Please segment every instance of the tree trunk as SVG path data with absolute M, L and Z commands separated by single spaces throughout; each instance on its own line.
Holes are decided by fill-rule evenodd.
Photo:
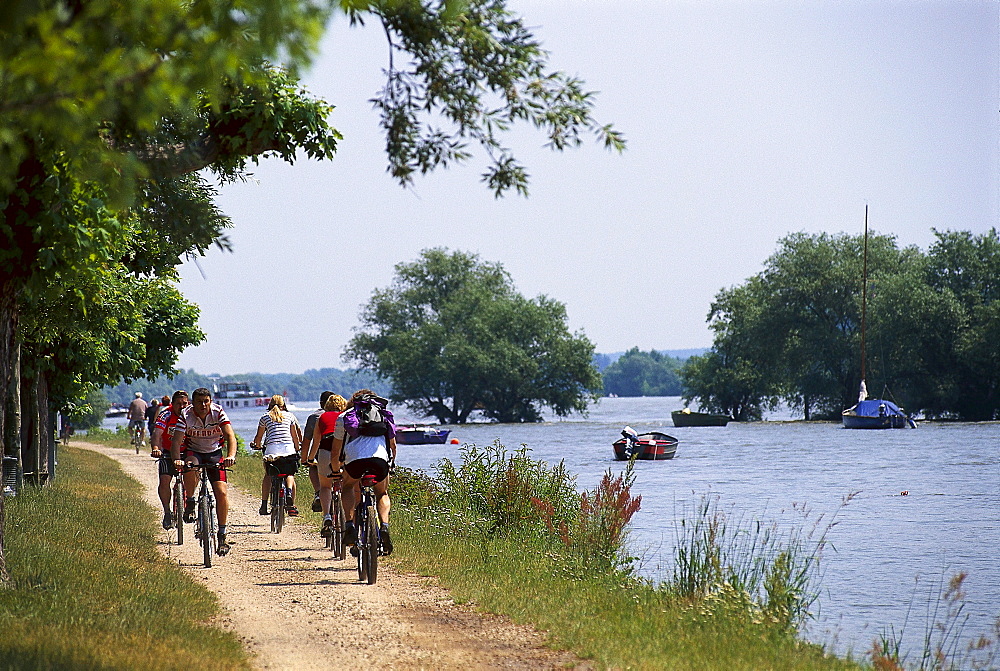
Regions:
M 17 371 L 19 363 L 16 342 L 16 332 L 18 312 L 16 294 L 13 285 L 4 277 L 0 284 L 0 454 L 17 456 L 18 443 L 10 438 L 19 434 L 17 412 L 11 412 L 17 405 L 11 398 L 11 390 L 19 386 Z M 4 483 L 0 483 L 0 586 L 7 586 L 10 581 L 6 566 L 4 551 L 5 543 L 5 528 Z

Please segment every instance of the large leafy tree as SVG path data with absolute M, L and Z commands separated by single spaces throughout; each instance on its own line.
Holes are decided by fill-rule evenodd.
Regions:
M 481 261 L 476 255 L 442 249 L 425 250 L 417 261 L 397 264 L 395 281 L 389 288 L 376 291 L 361 313 L 361 324 L 344 355 L 393 382 L 393 400 L 410 403 L 414 408 L 449 424 L 465 423 L 474 410 L 481 410 L 485 416 L 501 422 L 540 421 L 540 406 L 548 406 L 560 416 L 582 410 L 601 388 L 600 377 L 592 363 L 594 345 L 582 334 L 568 332 L 564 305 L 544 296 L 529 300 L 517 293 L 507 272 L 498 264 Z
M 484 178 L 498 196 L 511 188 L 526 192 L 526 172 L 499 139 L 512 123 L 524 121 L 542 130 L 556 150 L 579 143 L 583 133 L 592 132 L 609 147 L 622 148 L 621 136 L 591 119 L 592 98 L 579 81 L 548 69 L 547 55 L 501 0 L 108 0 L 9 0 L 0 15 L 0 434 L 7 449 L 12 432 L 3 422 L 18 415 L 11 405 L 19 369 L 19 321 L 27 301 L 41 300 L 54 276 L 73 288 L 87 285 L 123 259 L 114 242 L 134 233 L 126 224 L 140 208 L 162 206 L 162 223 L 184 220 L 195 225 L 173 230 L 195 251 L 219 232 L 211 216 L 184 219 L 185 204 L 154 196 L 160 182 L 209 168 L 225 179 L 240 178 L 247 163 L 263 156 L 331 158 L 339 136 L 325 121 L 329 106 L 298 89 L 294 69 L 307 63 L 331 10 L 346 11 L 356 22 L 380 21 L 391 43 L 387 85 L 377 99 L 386 132 L 390 171 L 405 185 L 413 174 L 470 157 L 467 143 L 479 143 L 491 161 Z M 149 276 L 160 274 L 172 253 L 150 256 L 140 243 L 125 269 Z M 430 122 L 442 115 L 452 126 L 444 131 Z M 0 524 L 0 570 L 2 574 L 2 528 Z M 81 295 L 74 288 L 64 298 Z
M 655 350 L 644 352 L 635 347 L 625 353 L 603 371 L 604 393 L 627 397 L 642 396 L 664 396 L 681 395 L 682 387 L 678 371 L 681 364 L 679 360 L 665 355 Z
M 763 408 L 781 399 L 819 417 L 833 418 L 855 401 L 861 368 L 861 261 L 863 237 L 794 234 L 783 239 L 762 272 L 740 286 L 720 292 L 712 306 L 709 322 L 716 335 L 712 350 L 704 356 L 692 359 L 684 370 L 685 396 L 710 408 L 752 418 Z M 995 344 L 1000 336 L 1000 237 L 995 229 L 978 236 L 963 231 L 935 232 L 937 240 L 926 254 L 912 247 L 899 249 L 891 236 L 869 235 L 869 276 L 865 364 L 869 393 L 895 399 L 912 411 L 923 411 L 927 416 L 987 421 L 1000 415 L 1000 356 Z

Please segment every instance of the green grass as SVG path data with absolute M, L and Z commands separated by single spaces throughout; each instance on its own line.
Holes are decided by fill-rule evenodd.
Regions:
M 236 636 L 207 624 L 220 611 L 214 596 L 157 551 L 154 512 L 140 496 L 140 484 L 124 475 L 112 459 L 84 450 L 64 446 L 60 451 L 59 478 L 54 484 L 41 488 L 26 487 L 16 498 L 7 498 L 6 554 L 13 586 L 0 592 L 0 669 L 70 669 L 201 668 L 210 662 L 213 668 L 249 668 L 249 661 Z

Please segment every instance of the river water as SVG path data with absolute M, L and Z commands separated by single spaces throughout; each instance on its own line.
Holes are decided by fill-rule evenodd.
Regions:
M 563 458 L 581 490 L 594 488 L 605 471 L 620 472 L 625 464 L 614 461 L 611 445 L 626 423 L 640 432 L 657 428 L 680 440 L 674 460 L 637 463 L 633 494 L 642 495 L 641 509 L 632 520 L 631 548 L 641 559 L 641 573 L 655 579 L 670 576 L 676 518 L 706 496 L 718 497 L 719 507 L 733 519 L 774 521 L 786 528 L 791 524 L 814 538 L 834 520 L 822 559 L 821 594 L 805 636 L 838 652 L 863 655 L 882 631 L 892 625 L 898 633 L 910 610 L 903 647 L 918 655 L 925 627 L 932 619 L 925 614 L 936 584 L 960 571 L 966 571 L 965 638 L 987 632 L 1000 610 L 1000 423 L 954 424 L 921 424 L 917 430 L 868 431 L 844 430 L 838 424 L 773 421 L 715 427 L 673 428 L 669 412 L 684 406 L 678 397 L 606 398 L 593 405 L 588 416 L 526 425 L 472 424 L 453 428 L 452 439 L 484 446 L 498 439 L 511 450 L 527 444 L 533 457 L 554 463 Z M 399 446 L 398 464 L 430 472 L 441 458 L 457 459 L 459 445 Z M 231 412 L 236 431 L 248 442 L 253 436 L 260 409 Z M 401 424 L 412 418 L 402 409 L 395 414 Z M 309 412 L 296 412 L 302 423 Z

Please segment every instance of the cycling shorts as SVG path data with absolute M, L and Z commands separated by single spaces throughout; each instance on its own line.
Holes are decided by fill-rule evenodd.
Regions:
M 332 450 L 332 446 L 334 438 L 334 433 L 330 432 L 322 436 L 317 450 L 330 452 Z
M 166 475 L 171 477 L 177 475 L 177 470 L 173 460 L 167 452 L 167 456 L 159 458 L 159 462 L 158 471 L 160 476 Z
M 146 419 L 133 419 L 129 421 L 129 429 L 133 430 L 138 427 L 145 428 L 146 426 Z
M 361 479 L 367 472 L 376 476 L 376 482 L 380 482 L 388 476 L 389 470 L 389 464 L 383 459 L 376 457 L 372 457 L 355 460 L 344 465 L 344 470 L 354 479 Z
M 189 464 L 211 464 L 216 466 L 216 468 L 211 468 L 207 469 L 207 475 L 210 482 L 227 482 L 227 472 L 217 467 L 223 460 L 222 449 L 220 449 L 210 453 L 203 453 L 190 450 L 186 451 L 182 456 L 185 462 Z

